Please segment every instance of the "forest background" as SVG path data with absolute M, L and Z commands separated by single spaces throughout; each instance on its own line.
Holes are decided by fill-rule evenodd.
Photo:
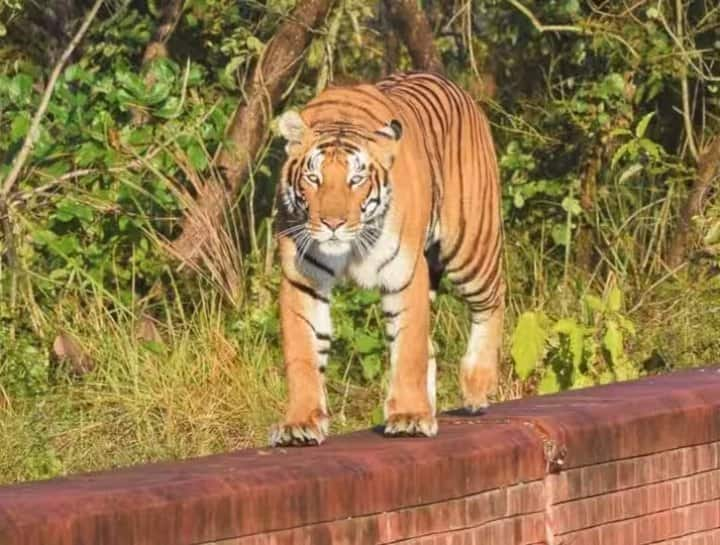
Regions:
M 505 354 L 498 400 L 614 381 L 720 360 L 720 203 L 717 198 L 720 157 L 720 5 L 712 0 L 377 0 L 0 0 L 0 482 L 11 482 L 153 460 L 186 457 L 265 443 L 267 427 L 281 415 L 285 392 L 279 342 L 273 196 L 285 152 L 273 129 L 280 112 L 300 107 L 327 86 L 374 80 L 395 71 L 421 69 L 442 72 L 472 93 L 491 118 L 501 169 L 508 286 Z M 379 424 L 387 360 L 378 293 L 341 285 L 333 296 L 334 340 L 327 374 L 334 432 Z M 467 312 L 446 284 L 434 306 L 433 339 L 439 350 L 439 407 L 458 405 L 457 367 L 468 328 Z

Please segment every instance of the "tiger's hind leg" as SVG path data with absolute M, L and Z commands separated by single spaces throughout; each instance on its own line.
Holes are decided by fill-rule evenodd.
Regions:
M 488 407 L 488 396 L 496 391 L 498 379 L 498 370 L 501 356 L 504 313 L 504 284 L 500 259 L 500 237 L 492 249 L 486 252 L 477 248 L 464 264 L 448 264 L 449 277 L 458 288 L 461 295 L 469 305 L 471 316 L 471 326 L 467 347 L 460 366 L 460 383 L 465 407 L 470 413 L 475 413 Z
M 471 328 L 466 352 L 461 361 L 460 382 L 465 407 L 469 412 L 475 413 L 488 407 L 488 395 L 495 393 L 497 387 L 499 366 L 501 353 L 504 306 L 500 304 L 490 309 L 481 311 L 471 311 Z

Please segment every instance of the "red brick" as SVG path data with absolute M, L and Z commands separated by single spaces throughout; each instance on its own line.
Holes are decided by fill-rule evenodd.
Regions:
M 720 499 L 712 501 L 660 512 L 640 517 L 602 525 L 560 535 L 556 534 L 557 543 L 571 543 L 575 545 L 646 545 L 660 543 L 689 534 L 712 530 L 720 528 Z
M 663 545 L 720 545 L 720 529 L 716 529 L 712 530 L 695 533 L 668 541 Z
M 222 541 L 222 545 L 293 545 L 297 543 L 325 544 L 336 543 L 387 543 L 430 535 L 446 534 L 464 540 L 473 533 L 456 531 L 477 527 L 500 520 L 508 520 L 520 515 L 537 513 L 542 510 L 542 482 L 532 482 L 449 501 L 368 516 L 324 523 L 275 532 Z M 513 500 L 508 502 L 510 496 Z
M 553 505 L 553 527 L 556 533 L 565 533 L 610 522 L 637 517 L 655 512 L 678 508 L 685 505 L 704 502 L 720 498 L 720 469 L 674 480 L 589 498 Z
M 720 442 L 712 443 L 678 449 L 645 456 L 636 457 L 564 471 L 556 475 L 553 493 L 553 497 L 556 502 L 597 495 L 619 490 L 673 479 L 713 469 L 720 468 Z
M 543 539 L 543 518 L 541 514 L 532 514 L 488 523 L 478 527 L 468 528 L 442 534 L 411 539 L 403 542 L 403 545 L 453 545 L 459 543 L 464 545 L 468 544 L 477 545 L 530 545 Z

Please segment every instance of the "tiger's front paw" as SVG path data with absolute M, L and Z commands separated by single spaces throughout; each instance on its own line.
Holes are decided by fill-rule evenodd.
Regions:
M 271 447 L 290 446 L 317 446 L 323 443 L 328 433 L 329 420 L 325 414 L 314 414 L 305 421 L 301 422 L 285 422 L 274 425 L 270 430 L 269 439 Z
M 437 433 L 438 427 L 436 418 L 431 414 L 418 414 L 407 413 L 388 416 L 384 431 L 385 436 L 400 437 L 423 436 L 430 437 L 434 437 Z

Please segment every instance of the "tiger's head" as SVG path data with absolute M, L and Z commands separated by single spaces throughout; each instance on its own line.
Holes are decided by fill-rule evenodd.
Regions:
M 370 130 L 341 121 L 310 128 L 296 111 L 288 111 L 279 119 L 279 131 L 287 142 L 286 149 L 288 157 L 283 168 L 279 190 L 281 213 L 280 234 L 289 236 L 294 239 L 300 254 L 313 245 L 322 253 L 329 255 L 342 255 L 352 251 L 365 255 L 380 234 L 383 219 L 388 209 L 392 193 L 389 173 L 402 135 L 402 125 L 394 118 L 385 126 Z

